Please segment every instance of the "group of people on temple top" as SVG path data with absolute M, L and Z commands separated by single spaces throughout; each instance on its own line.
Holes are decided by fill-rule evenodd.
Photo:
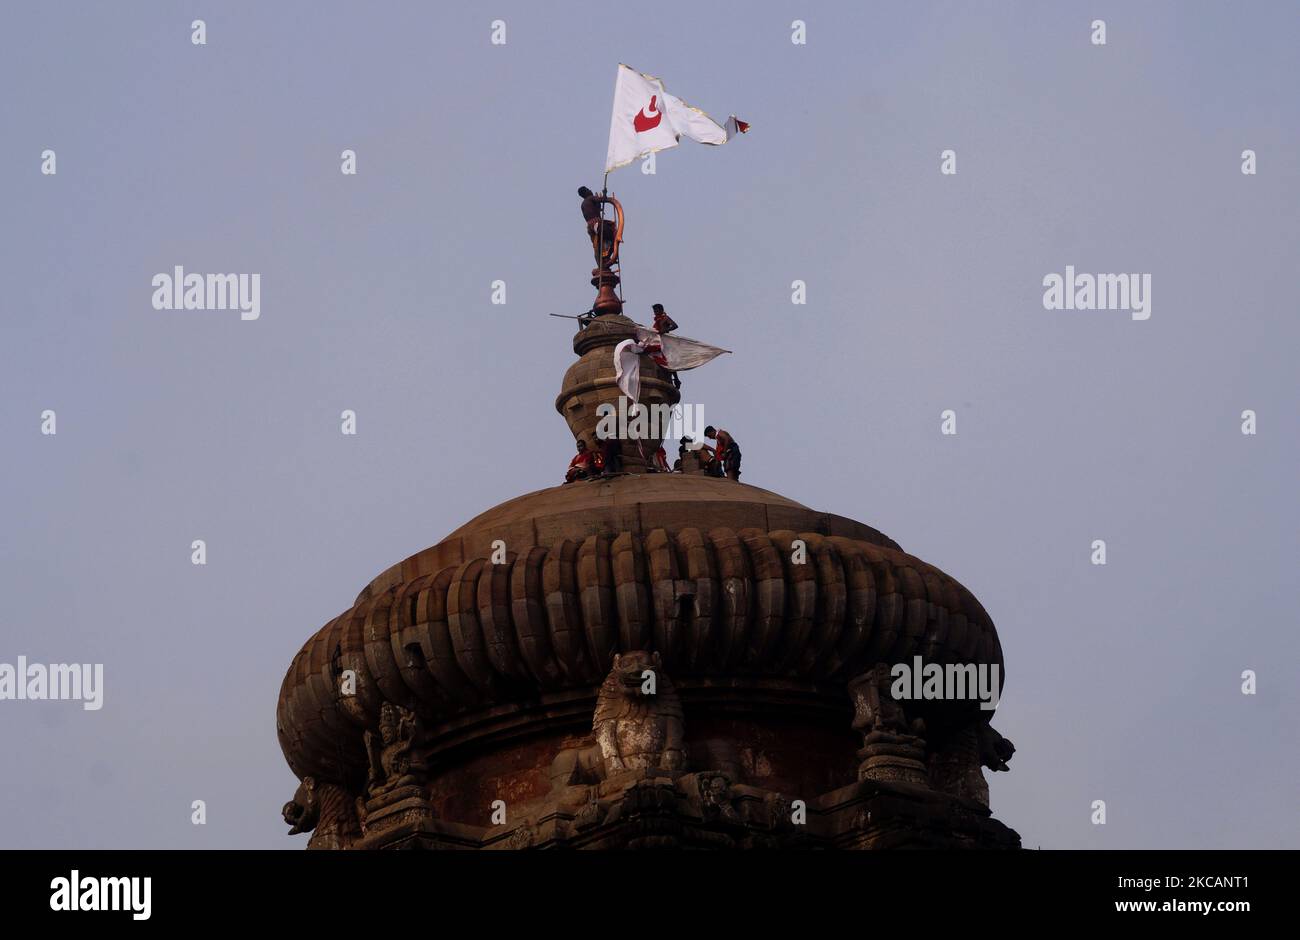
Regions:
M 688 460 L 698 460 L 700 469 L 707 475 L 727 478 L 738 481 L 740 474 L 741 452 L 732 435 L 726 431 L 709 425 L 704 432 L 706 438 L 714 441 L 713 446 L 703 443 L 692 450 L 693 439 L 686 437 L 680 439 L 678 458 L 670 469 L 664 447 L 660 446 L 650 458 L 646 472 L 686 472 Z M 565 483 L 606 478 L 622 473 L 621 441 L 612 438 L 599 441 L 599 449 L 590 449 L 584 439 L 577 440 L 577 452 L 571 461 L 566 474 Z

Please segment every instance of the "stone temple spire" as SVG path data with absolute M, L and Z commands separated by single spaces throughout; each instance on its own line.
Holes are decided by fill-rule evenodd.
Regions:
M 599 406 L 607 403 L 617 415 L 622 394 L 616 382 L 613 351 L 622 340 L 635 338 L 635 323 L 621 314 L 605 314 L 596 317 L 573 337 L 573 350 L 579 357 L 566 371 L 555 407 L 566 421 L 575 439 L 585 440 L 589 447 L 595 448 Z M 667 371 L 644 356 L 641 366 L 640 404 L 653 407 L 661 405 L 672 406 L 680 401 L 680 393 L 670 382 Z M 637 441 L 623 441 L 622 456 L 625 471 L 644 472 L 654 452 L 662 443 L 663 426 L 651 423 L 649 427 L 658 433 Z

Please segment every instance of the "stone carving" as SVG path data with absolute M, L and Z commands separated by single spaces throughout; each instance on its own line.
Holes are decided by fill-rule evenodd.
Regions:
M 604 816 L 605 807 L 599 801 L 598 786 L 604 775 L 604 765 L 599 746 L 571 747 L 560 750 L 552 762 L 550 770 L 551 796 L 557 806 L 570 807 L 574 812 L 569 834 L 588 829 L 600 823 Z
M 290 833 L 314 832 L 307 845 L 312 849 L 337 849 L 349 847 L 362 833 L 354 798 L 341 787 L 331 783 L 317 782 L 311 775 L 303 778 L 292 799 L 282 807 L 282 818 L 291 826 Z
M 986 807 L 989 803 L 989 790 L 981 769 L 976 723 L 974 722 L 950 734 L 940 747 L 931 755 L 929 769 L 931 785 L 937 790 L 954 796 L 973 800 Z
M 354 804 L 354 808 L 362 836 L 366 835 L 369 831 L 368 818 L 365 806 L 366 802 L 364 795 L 355 797 Z
M 418 716 L 407 708 L 386 701 L 381 707 L 379 732 L 365 731 L 364 740 L 369 762 L 367 797 L 364 804 L 366 837 L 397 827 L 419 826 L 435 816 L 424 789 L 427 771 L 420 748 L 424 742 L 423 726 Z
M 741 822 L 740 816 L 731 801 L 731 781 L 724 775 L 717 772 L 699 775 L 698 782 L 702 806 L 702 815 L 706 821 L 719 821 L 737 823 Z
M 536 841 L 536 831 L 530 823 L 526 821 L 515 828 L 507 838 L 505 842 L 506 848 L 513 850 L 520 850 L 532 847 Z
M 372 798 L 389 792 L 400 786 L 407 786 L 419 783 L 417 772 L 423 769 L 418 756 L 411 753 L 421 731 L 420 721 L 414 713 L 399 705 L 384 702 L 381 711 L 379 735 L 367 730 L 364 737 L 369 761 L 368 790 Z
M 793 828 L 793 801 L 780 793 L 770 793 L 765 796 L 766 816 L 765 821 L 769 828 L 776 830 Z
M 586 788 L 591 785 L 600 783 L 604 776 L 604 767 L 603 758 L 599 746 L 594 745 L 589 747 L 573 747 L 560 750 L 552 761 L 549 773 L 552 790 L 561 791 L 571 788 Z
M 879 664 L 868 672 L 850 682 L 847 688 L 855 704 L 855 719 L 852 726 L 864 734 L 864 747 L 857 753 L 863 760 L 859 769 L 859 780 L 866 779 L 900 782 L 928 786 L 924 722 L 919 718 L 909 724 L 903 707 L 892 697 L 889 665 Z
M 285 822 L 291 826 L 289 833 L 291 835 L 312 831 L 317 825 L 319 818 L 319 805 L 316 799 L 314 778 L 307 776 L 302 779 L 292 799 L 283 806 L 282 815 Z
M 978 734 L 979 752 L 981 765 L 988 767 L 994 771 L 1009 771 L 1008 763 L 1015 751 L 1013 743 L 998 733 L 989 722 L 979 722 L 976 729 Z
M 661 658 L 658 652 L 632 651 L 615 655 L 612 667 L 599 692 L 593 725 L 607 776 L 626 770 L 679 771 L 686 765 L 683 744 L 683 715 L 680 701 L 672 684 L 661 668 Z M 643 694 L 644 673 L 648 670 L 655 674 L 655 694 Z
M 741 758 L 735 742 L 717 737 L 691 741 L 688 746 L 688 757 L 690 765 L 696 767 L 708 767 L 711 771 L 724 775 L 732 785 L 739 783 L 747 783 Z
M 573 828 L 578 831 L 585 830 L 597 825 L 601 822 L 605 814 L 605 810 L 593 789 L 590 793 L 587 801 L 574 817 Z
M 929 767 L 930 782 L 934 788 L 950 795 L 973 800 L 987 808 L 989 804 L 989 788 L 981 768 L 988 767 L 995 771 L 1009 769 L 1007 764 L 1015 750 L 1014 745 L 1002 736 L 981 717 L 974 719 L 950 734 L 931 755 Z

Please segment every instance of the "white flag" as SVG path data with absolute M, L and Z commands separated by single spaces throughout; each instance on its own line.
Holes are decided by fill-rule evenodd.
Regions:
M 639 402 L 640 386 L 640 355 L 647 354 L 659 365 L 672 371 L 685 371 L 705 364 L 720 355 L 731 351 L 695 340 L 669 334 L 661 334 L 650 328 L 636 325 L 636 338 L 624 340 L 614 348 L 614 361 L 616 381 L 621 391 L 634 403 Z
M 648 154 L 677 146 L 682 135 L 704 144 L 721 145 L 729 139 L 728 131 L 701 110 L 666 92 L 660 80 L 620 64 L 617 75 L 605 172 L 624 166 Z M 749 128 L 742 122 L 742 132 Z
M 675 334 L 661 334 L 652 329 L 636 325 L 636 343 L 662 366 L 672 371 L 686 371 L 703 365 L 720 355 L 731 351 Z
M 712 145 L 720 145 L 727 142 L 727 131 L 701 110 L 690 106 L 673 95 L 665 93 L 663 97 L 667 117 L 676 132 L 697 142 Z
M 640 386 L 640 354 L 645 350 L 632 339 L 622 340 L 614 349 L 614 358 L 616 383 L 624 395 L 633 403 L 639 402 Z

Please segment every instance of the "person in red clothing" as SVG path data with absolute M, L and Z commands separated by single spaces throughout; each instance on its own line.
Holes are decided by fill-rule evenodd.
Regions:
M 713 466 L 715 475 L 723 475 L 738 482 L 740 474 L 741 452 L 733 437 L 726 431 L 709 425 L 705 430 L 705 437 L 716 440 L 716 448 L 705 448 L 712 450 L 714 454 Z
M 581 479 L 588 479 L 594 476 L 600 468 L 599 455 L 588 450 L 585 440 L 579 439 L 577 443 L 577 453 L 571 461 L 565 479 L 565 484 Z
M 668 464 L 664 447 L 660 446 L 652 456 L 648 472 L 655 473 L 664 473 L 671 472 Z
M 661 335 L 666 335 L 677 329 L 679 325 L 666 313 L 662 304 L 658 303 L 652 305 L 654 317 L 653 322 L 653 329 Z M 668 374 L 675 388 L 680 389 L 681 385 L 677 372 L 669 370 Z
M 623 473 L 621 441 L 617 438 L 609 437 L 600 440 L 597 456 L 597 466 L 602 476 L 608 477 Z
M 653 325 L 654 330 L 662 334 L 667 334 L 678 328 L 676 322 L 666 313 L 662 304 L 657 303 L 652 306 L 654 316 Z

